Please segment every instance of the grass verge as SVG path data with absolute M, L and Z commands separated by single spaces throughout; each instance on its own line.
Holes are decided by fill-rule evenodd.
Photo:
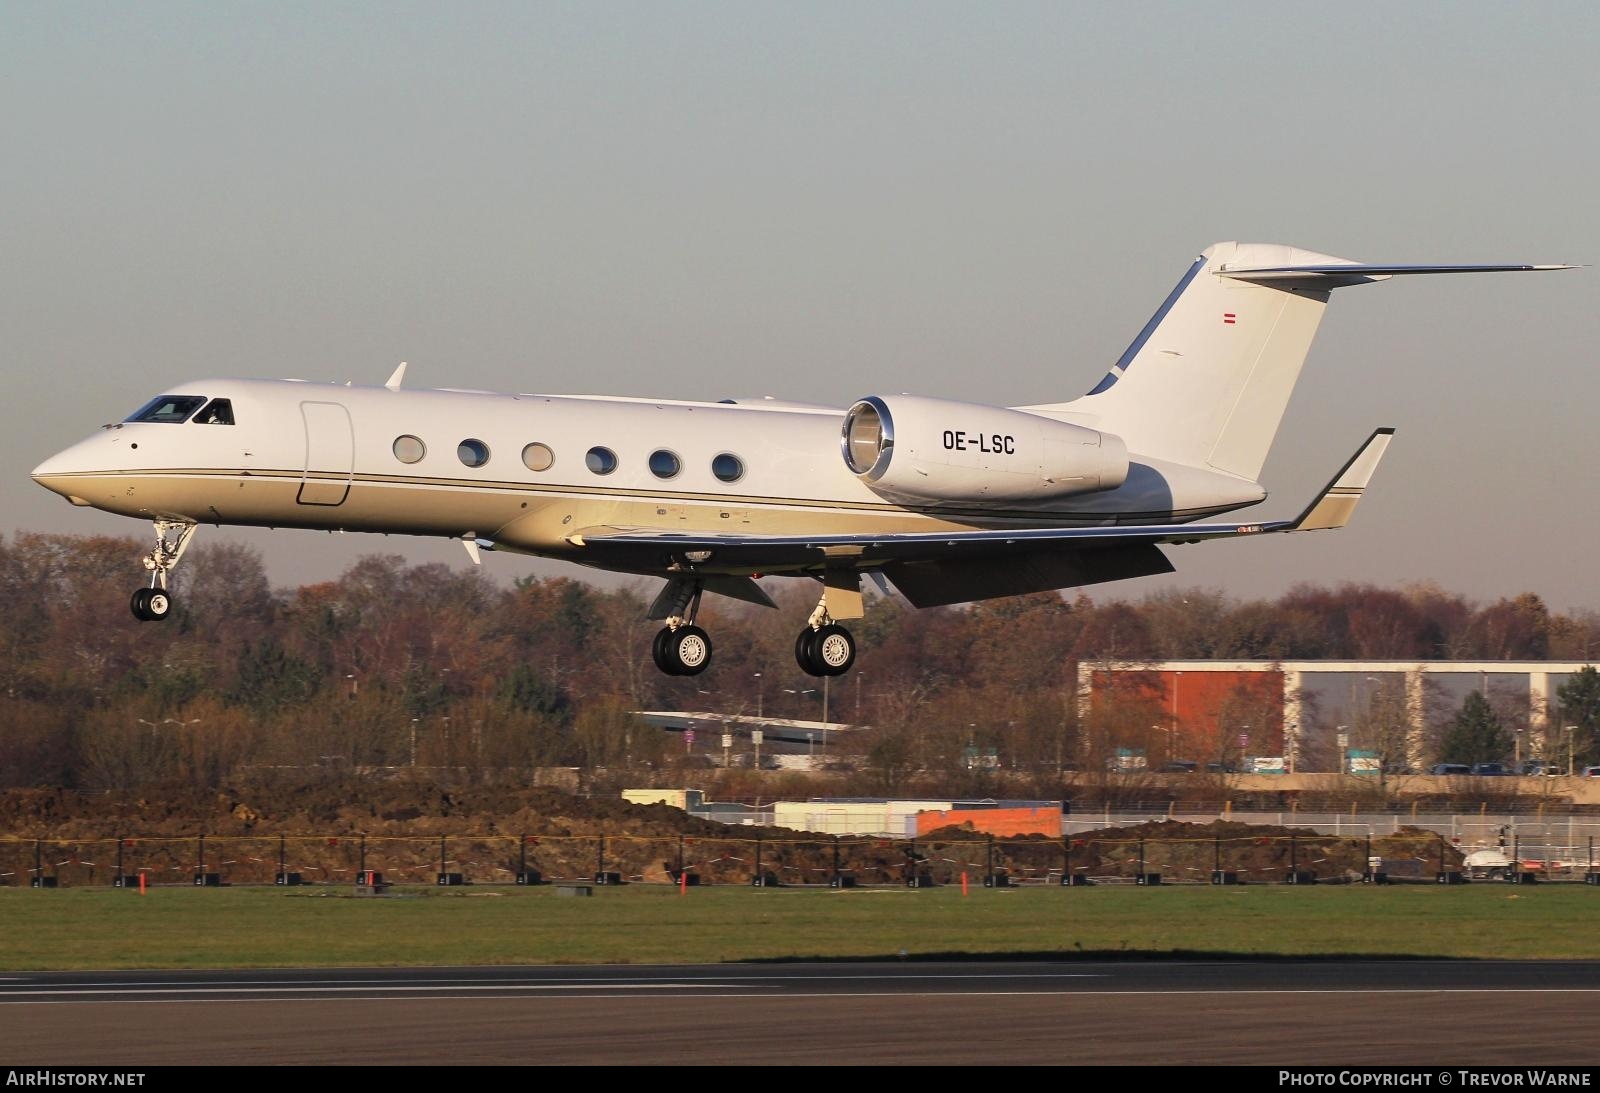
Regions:
M 872 959 L 964 954 L 976 957 L 1200 954 L 1257 957 L 1357 956 L 1552 959 L 1600 959 L 1600 933 L 1592 929 L 1600 888 L 1572 885 L 1519 888 L 1482 883 L 1468 886 L 1281 886 L 975 890 L 964 898 L 958 888 L 850 890 L 714 887 L 678 891 L 664 886 L 598 887 L 591 898 L 562 898 L 551 888 L 395 889 L 383 897 L 357 898 L 344 888 L 154 888 L 146 895 L 117 889 L 0 890 L 0 967 L 7 970 L 240 967 L 634 963 L 649 964 L 794 959 Z

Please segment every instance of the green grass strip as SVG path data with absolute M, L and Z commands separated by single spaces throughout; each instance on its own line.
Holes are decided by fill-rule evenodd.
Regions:
M 553 887 L 397 888 L 382 896 L 362 898 L 343 887 L 197 889 L 161 886 L 144 895 L 117 889 L 0 890 L 0 970 L 220 967 L 683 963 L 787 959 L 874 959 L 969 955 L 976 957 L 1058 955 L 1316 957 L 1321 956 L 1600 959 L 1600 888 L 1575 884 L 1526 887 L 1480 883 L 1474 885 L 1168 887 L 974 889 L 967 897 L 955 886 L 930 889 L 691 888 L 685 895 L 665 886 L 596 887 L 591 898 L 561 898 Z

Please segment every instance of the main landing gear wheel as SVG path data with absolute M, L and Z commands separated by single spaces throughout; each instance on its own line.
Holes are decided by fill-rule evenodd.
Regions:
M 796 660 L 801 670 L 814 677 L 843 675 L 852 665 L 856 655 L 855 641 L 849 631 L 836 624 L 830 623 L 815 629 L 808 627 L 801 632 L 797 639 L 795 649 Z
M 173 600 L 166 590 L 159 588 L 140 588 L 133 594 L 130 606 L 134 616 L 141 621 L 160 621 L 167 618 L 173 608 Z
M 654 640 L 652 651 L 656 666 L 666 674 L 684 676 L 698 675 L 709 666 L 712 653 L 712 643 L 706 631 L 691 623 L 674 629 L 670 627 L 661 629 Z

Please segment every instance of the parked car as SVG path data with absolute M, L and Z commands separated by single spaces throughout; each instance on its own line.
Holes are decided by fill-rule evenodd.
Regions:
M 1466 764 L 1440 763 L 1431 767 L 1429 773 L 1433 775 L 1471 775 L 1472 767 Z
M 1471 768 L 1471 774 L 1475 776 L 1486 776 L 1493 777 L 1510 776 L 1512 773 L 1505 764 L 1496 762 L 1474 764 Z
M 1582 776 L 1586 778 L 1600 778 L 1600 766 L 1588 766 L 1583 769 Z
M 1548 761 L 1540 759 L 1529 759 L 1522 762 L 1520 768 L 1520 774 L 1527 776 L 1554 776 L 1566 773 L 1564 768 L 1557 768 Z

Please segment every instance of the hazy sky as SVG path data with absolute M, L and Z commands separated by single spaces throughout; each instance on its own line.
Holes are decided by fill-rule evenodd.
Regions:
M 1092 387 L 1201 249 L 1218 239 L 1282 242 L 1364 261 L 1599 262 L 1600 7 L 1592 4 L 776 4 L 0 3 L 0 360 L 11 396 L 2 401 L 3 530 L 146 533 L 147 524 L 73 508 L 27 481 L 34 464 L 173 383 L 214 375 L 381 381 L 405 358 L 411 385 L 712 398 L 751 393 L 832 402 L 901 391 L 1004 404 L 1068 400 Z M 1348 531 L 1174 548 L 1176 577 L 1105 586 L 1099 596 L 1198 584 L 1242 597 L 1274 597 L 1298 581 L 1433 581 L 1481 601 L 1532 590 L 1560 609 L 1600 608 L 1595 491 L 1600 269 L 1574 272 L 1398 281 L 1336 293 L 1266 469 L 1264 519 L 1293 513 L 1376 424 L 1400 430 L 1374 487 Z M 327 578 L 372 549 L 467 565 L 459 545 L 392 538 L 202 529 L 258 545 L 277 584 Z M 501 575 L 586 570 L 499 555 L 485 562 Z

